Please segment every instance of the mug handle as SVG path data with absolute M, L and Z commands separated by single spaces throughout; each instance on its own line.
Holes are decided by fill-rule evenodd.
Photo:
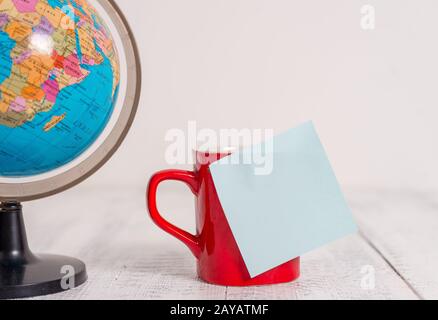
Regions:
M 189 248 L 196 258 L 199 258 L 201 251 L 199 237 L 198 237 L 187 232 L 172 224 L 162 217 L 157 208 L 157 189 L 160 184 L 165 181 L 179 181 L 188 185 L 195 196 L 197 196 L 199 191 L 199 184 L 195 173 L 190 171 L 174 170 L 166 170 L 156 173 L 150 180 L 147 193 L 147 199 L 150 216 L 157 226 L 184 243 Z

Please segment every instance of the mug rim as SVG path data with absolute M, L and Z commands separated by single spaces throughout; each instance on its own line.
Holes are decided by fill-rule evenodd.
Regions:
M 239 150 L 236 148 L 233 152 L 229 151 L 205 151 L 193 150 L 195 158 L 195 163 L 196 163 L 195 167 L 199 168 L 203 166 L 207 166 L 208 167 L 214 163 L 226 157 L 231 155 L 234 151 Z

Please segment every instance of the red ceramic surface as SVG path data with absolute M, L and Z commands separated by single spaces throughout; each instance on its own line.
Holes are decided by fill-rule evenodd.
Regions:
M 198 274 L 201 279 L 209 283 L 226 286 L 244 286 L 278 284 L 296 280 L 300 274 L 300 259 L 298 258 L 263 274 L 255 278 L 251 278 L 248 272 L 221 205 L 217 194 L 208 165 L 228 154 L 218 154 L 198 153 L 195 172 L 175 170 L 170 170 L 159 172 L 152 177 L 149 184 L 147 196 L 148 208 L 153 221 L 162 229 L 185 243 L 197 259 Z M 193 235 L 171 224 L 162 217 L 157 209 L 156 198 L 157 189 L 160 183 L 169 180 L 174 180 L 183 182 L 189 186 L 196 198 L 197 235 Z

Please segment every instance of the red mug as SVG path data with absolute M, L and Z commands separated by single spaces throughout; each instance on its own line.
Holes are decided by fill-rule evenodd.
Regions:
M 300 257 L 254 278 L 251 278 L 238 247 L 223 210 L 209 168 L 210 164 L 228 155 L 219 153 L 212 154 L 197 152 L 196 157 L 195 171 L 168 170 L 157 173 L 152 177 L 149 183 L 147 195 L 148 206 L 151 218 L 160 228 L 181 241 L 188 247 L 197 259 L 197 268 L 198 276 L 207 283 L 226 286 L 243 286 L 266 285 L 292 282 L 300 276 Z M 197 234 L 193 235 L 175 226 L 164 219 L 157 209 L 156 196 L 159 184 L 168 180 L 179 181 L 188 185 L 196 198 L 196 216 Z

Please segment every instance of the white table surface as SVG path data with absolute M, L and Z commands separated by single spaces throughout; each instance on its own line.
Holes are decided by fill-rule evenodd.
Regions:
M 370 189 L 354 189 L 346 190 L 347 197 L 360 226 L 360 234 L 343 239 L 302 257 L 302 277 L 294 283 L 274 286 L 242 288 L 223 287 L 206 284 L 198 280 L 195 273 L 195 260 L 185 246 L 161 231 L 151 222 L 145 209 L 144 187 L 102 187 L 81 186 L 52 198 L 25 204 L 25 216 L 30 244 L 35 253 L 51 253 L 69 255 L 82 259 L 87 264 L 89 279 L 85 285 L 71 291 L 37 299 L 371 299 L 438 299 L 438 202 L 432 193 Z M 189 191 L 182 188 L 160 190 L 160 208 L 172 222 L 192 230 L 194 225 L 193 200 Z M 375 289 L 361 287 L 364 275 L 360 272 L 367 266 L 372 266 L 375 271 Z

